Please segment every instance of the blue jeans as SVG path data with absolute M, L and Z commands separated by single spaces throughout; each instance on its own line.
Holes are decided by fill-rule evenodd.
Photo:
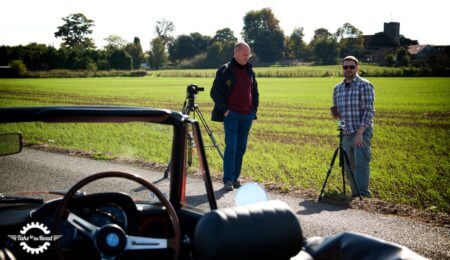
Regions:
M 224 175 L 223 179 L 224 183 L 228 181 L 237 181 L 240 175 L 243 157 L 246 150 L 247 143 L 248 137 L 252 122 L 255 117 L 255 113 L 246 114 L 242 114 L 234 111 L 230 111 L 228 115 L 224 118 L 225 140 L 225 147 L 224 160 L 223 165 Z
M 371 139 L 373 135 L 373 129 L 370 127 L 366 128 L 363 134 L 364 147 L 360 148 L 355 146 L 354 141 L 355 135 L 356 137 L 356 132 L 348 135 L 344 135 L 342 145 L 348 156 L 350 163 L 351 168 L 353 172 L 357 185 L 361 194 L 365 196 L 370 196 L 369 188 L 369 184 L 370 170 L 369 165 L 371 158 Z M 350 186 L 353 195 L 359 195 L 354 184 L 353 180 L 350 175 L 350 172 L 346 164 L 345 166 L 346 177 Z

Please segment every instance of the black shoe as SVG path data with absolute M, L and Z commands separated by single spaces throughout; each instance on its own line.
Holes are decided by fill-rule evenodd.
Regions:
M 361 194 L 361 198 L 371 198 L 371 195 L 369 194 Z M 357 194 L 353 194 L 351 197 L 352 199 L 359 198 L 359 195 Z
M 228 182 L 225 182 L 224 186 L 224 190 L 227 191 L 232 191 L 233 189 L 233 183 L 230 181 L 226 181 Z
M 236 181 L 232 182 L 232 184 L 233 188 L 237 188 L 236 189 L 241 187 L 241 185 L 240 181 Z

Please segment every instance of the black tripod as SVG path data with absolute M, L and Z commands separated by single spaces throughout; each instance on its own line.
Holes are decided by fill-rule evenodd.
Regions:
M 338 153 L 339 151 L 339 166 L 341 167 L 343 184 L 343 189 L 344 195 L 346 194 L 345 181 L 345 171 L 344 162 L 347 167 L 348 167 L 350 175 L 357 190 L 360 200 L 362 200 L 362 198 L 358 187 L 352 170 L 350 164 L 350 160 L 349 162 L 348 156 L 342 144 L 343 136 L 343 130 L 344 126 L 340 125 L 338 126 L 339 134 L 339 146 L 335 151 L 332 158 L 329 169 L 328 169 L 326 177 L 324 181 L 322 189 L 317 201 L 321 201 L 323 193 L 327 183 L 327 181 L 331 173 L 332 169 L 333 166 Z
M 204 91 L 204 88 L 201 88 L 195 85 L 189 85 L 187 88 L 187 95 L 182 109 L 182 113 L 189 116 L 192 111 L 194 120 L 197 115 L 201 122 L 212 142 L 214 147 L 215 147 L 219 154 L 222 159 L 224 158 L 223 154 L 211 130 L 201 112 L 199 106 L 195 102 L 196 95 L 200 91 Z M 191 131 L 188 136 L 189 145 L 188 146 L 188 166 L 192 166 L 192 148 L 195 147 Z M 171 162 L 169 162 L 168 166 L 164 172 L 164 178 L 167 178 L 170 167 Z

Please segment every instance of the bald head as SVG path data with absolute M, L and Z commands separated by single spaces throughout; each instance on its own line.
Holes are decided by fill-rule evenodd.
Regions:
M 241 65 L 246 65 L 249 59 L 252 55 L 251 56 L 251 51 L 250 47 L 246 42 L 240 41 L 235 44 L 234 51 L 234 57 L 237 62 Z

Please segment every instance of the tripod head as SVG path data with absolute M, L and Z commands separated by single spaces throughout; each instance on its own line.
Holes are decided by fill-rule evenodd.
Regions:
M 344 120 L 340 120 L 338 122 L 337 129 L 339 132 L 339 136 L 341 141 L 342 139 L 344 131 L 346 131 L 346 125 Z

